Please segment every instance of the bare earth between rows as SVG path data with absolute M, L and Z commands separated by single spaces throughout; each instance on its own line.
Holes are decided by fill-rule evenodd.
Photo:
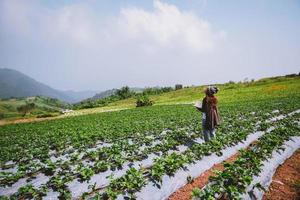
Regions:
M 299 200 L 300 198 L 300 149 L 298 149 L 295 153 L 280 166 L 277 169 L 273 177 L 272 182 L 270 186 L 268 191 L 264 194 L 263 200 Z
M 294 154 L 294 155 L 285 161 L 284 164 L 277 169 L 275 175 L 273 176 L 273 180 L 271 185 L 269 189 L 264 196 L 262 200 L 300 200 L 300 148 Z M 209 177 L 215 175 L 213 171 L 218 169 L 219 171 L 224 170 L 223 164 L 226 162 L 231 163 L 235 161 L 238 157 L 240 153 L 236 153 L 236 154 L 232 156 L 223 162 L 216 164 L 211 168 L 207 170 L 200 176 L 194 179 L 192 183 L 189 183 L 179 189 L 170 196 L 167 200 L 190 200 L 192 197 L 192 190 L 197 187 L 201 188 L 208 184 Z M 250 146 L 254 144 L 254 141 Z
M 205 186 L 208 183 L 209 177 L 215 175 L 213 171 L 215 170 L 219 170 L 220 171 L 224 169 L 223 163 L 227 162 L 231 163 L 235 161 L 239 155 L 239 152 L 238 152 L 226 160 L 221 163 L 216 164 L 215 163 L 213 167 L 207 170 L 198 177 L 194 179 L 192 183 L 189 183 L 179 189 L 171 195 L 168 199 L 169 200 L 186 200 L 191 199 L 192 196 L 191 195 L 193 189 L 197 187 L 201 188 Z

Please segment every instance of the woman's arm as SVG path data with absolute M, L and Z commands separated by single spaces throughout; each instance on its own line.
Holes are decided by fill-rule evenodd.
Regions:
M 206 112 L 207 105 L 205 104 L 207 104 L 206 100 L 206 96 L 204 99 L 203 97 L 202 104 L 201 112 Z
M 197 110 L 201 112 L 203 112 L 202 109 L 203 108 L 196 107 Z

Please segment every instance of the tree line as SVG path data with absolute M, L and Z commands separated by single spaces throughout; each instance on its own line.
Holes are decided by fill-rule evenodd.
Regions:
M 171 87 L 150 87 L 145 89 L 141 92 L 136 92 L 128 87 L 129 86 L 125 86 L 121 88 L 116 90 L 113 94 L 107 97 L 98 99 L 88 99 L 75 104 L 74 103 L 73 109 L 80 109 L 87 108 L 102 107 L 107 105 L 110 103 L 120 100 L 122 100 L 130 98 L 136 98 L 137 100 L 137 107 L 144 106 L 148 106 L 153 104 L 154 103 L 150 101 L 148 96 L 151 95 L 156 95 L 172 91 L 175 90 Z

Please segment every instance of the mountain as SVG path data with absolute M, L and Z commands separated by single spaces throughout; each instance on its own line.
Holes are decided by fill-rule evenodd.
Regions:
M 135 87 L 131 87 L 130 90 L 136 93 L 142 93 L 145 89 L 146 88 Z
M 68 91 L 63 91 L 66 95 L 73 98 L 75 100 L 72 102 L 79 102 L 85 99 L 92 97 L 96 94 L 97 94 L 98 91 L 88 90 L 84 91 L 80 91 L 66 90 Z
M 115 94 L 118 89 L 109 89 L 111 90 L 107 90 L 102 92 L 96 93 L 92 98 L 88 98 L 93 100 L 100 99 L 113 95 L 114 94 Z M 131 88 L 130 89 L 130 90 L 136 93 L 142 93 L 144 89 L 144 88 L 133 87 Z
M 118 89 L 111 89 L 101 92 L 95 94 L 94 92 L 95 95 L 90 98 L 84 100 L 95 100 L 104 98 L 115 94 Z M 144 88 L 133 87 L 131 88 L 130 89 L 130 90 L 136 93 L 140 93 L 143 92 Z
M 116 93 L 117 89 L 110 89 L 112 90 L 108 90 L 98 93 L 97 93 L 91 98 L 89 98 L 94 100 L 95 99 L 101 99 L 112 95 Z
M 89 91 L 78 92 L 70 91 L 62 91 L 54 89 L 47 85 L 37 81 L 30 77 L 18 71 L 12 69 L 2 68 L 0 70 L 0 98 L 22 97 L 26 97 L 37 96 L 37 95 L 50 97 L 59 99 L 63 101 L 70 102 L 77 102 L 92 96 L 96 93 L 95 92 Z

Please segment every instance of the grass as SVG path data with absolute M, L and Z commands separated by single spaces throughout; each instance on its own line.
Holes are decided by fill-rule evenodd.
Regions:
M 12 120 L 22 118 L 42 117 L 45 116 L 56 116 L 60 114 L 60 110 L 65 107 L 66 109 L 69 105 L 59 100 L 46 97 L 36 96 L 37 97 L 18 98 L 6 99 L 0 100 L 0 119 L 8 119 Z M 35 104 L 35 108 L 28 114 L 24 117 L 17 110 L 18 107 L 26 104 L 27 103 L 33 103 Z
M 91 156 L 102 157 L 110 157 L 102 161 L 116 168 L 116 164 L 128 161 L 121 156 L 123 152 L 136 155 L 135 150 L 145 142 L 149 135 L 160 136 L 163 130 L 173 130 L 175 134 L 171 134 L 163 140 L 162 144 L 169 150 L 171 146 L 178 145 L 178 140 L 182 140 L 181 129 L 183 128 L 190 133 L 201 133 L 201 113 L 195 110 L 192 105 L 175 105 L 179 104 L 190 104 L 203 98 L 203 90 L 205 86 L 187 88 L 159 95 L 150 96 L 151 100 L 156 101 L 156 106 L 149 107 L 135 108 L 135 99 L 129 99 L 113 103 L 105 107 L 79 110 L 68 115 L 82 115 L 40 122 L 21 124 L 16 124 L 0 126 L 0 141 L 1 145 L 0 166 L 10 160 L 16 161 L 23 171 L 13 176 L 7 175 L 7 181 L 16 181 L 23 177 L 41 170 L 40 166 L 49 166 L 47 160 L 52 156 L 48 153 L 54 151 L 58 155 L 72 153 L 74 161 L 56 162 L 55 167 L 61 171 L 52 177 L 46 186 L 61 187 L 59 193 L 70 192 L 66 186 L 67 182 L 77 177 L 78 173 L 88 180 L 93 173 L 92 168 L 86 168 L 71 170 L 69 168 L 63 169 L 62 166 L 75 166 L 84 163 L 79 155 L 86 153 Z M 218 151 L 224 147 L 225 141 L 232 144 L 257 128 L 251 124 L 256 121 L 271 117 L 267 115 L 277 108 L 283 114 L 300 108 L 300 77 L 290 78 L 267 79 L 251 83 L 227 84 L 219 85 L 220 91 L 218 95 L 221 116 L 227 124 L 223 123 L 223 128 L 224 137 L 220 137 L 220 142 L 212 143 L 208 147 L 214 151 Z M 185 156 L 181 156 L 174 153 L 175 157 L 163 157 L 156 161 L 158 167 L 151 169 L 158 169 L 156 173 L 159 177 L 170 172 L 173 173 L 186 163 Z M 114 188 L 115 182 L 118 191 L 126 191 L 128 185 L 135 191 L 141 187 L 138 183 L 143 181 L 142 175 L 135 171 L 112 181 L 109 187 Z M 93 154 L 87 153 L 87 149 L 94 147 L 98 141 L 114 143 L 113 147 L 103 151 Z M 207 153 L 205 145 L 194 152 L 203 155 Z M 135 139 L 135 146 L 129 146 L 128 138 Z M 116 112 L 98 113 L 103 111 L 128 109 Z M 225 134 L 234 133 L 226 140 Z M 141 157 L 132 157 L 135 161 Z M 15 101 L 11 106 L 21 102 Z M 243 123 L 243 117 L 248 118 Z M 36 101 L 37 105 L 43 102 Z M 254 111 L 255 115 L 249 115 Z M 226 128 L 234 126 L 234 129 Z M 41 161 L 42 165 L 37 165 Z M 219 130 L 221 134 L 223 129 Z
M 220 105 L 232 105 L 247 101 L 250 99 L 254 99 L 257 101 L 266 100 L 276 98 L 281 98 L 285 97 L 290 94 L 290 91 L 293 91 L 295 98 L 299 98 L 300 102 L 300 80 L 299 76 L 295 77 L 280 77 L 268 78 L 262 79 L 258 81 L 248 83 L 222 84 L 217 84 L 221 91 L 217 95 L 218 100 L 219 98 Z M 161 105 L 184 104 L 192 104 L 196 101 L 202 100 L 204 96 L 203 91 L 206 86 L 196 86 L 166 93 L 158 95 L 153 95 L 149 96 L 150 100 L 154 101 L 154 105 Z M 134 98 L 127 99 L 111 103 L 107 106 L 98 108 L 85 109 L 76 111 L 71 115 L 76 115 L 93 113 L 102 112 L 113 110 L 119 110 L 126 109 L 135 108 L 136 99 Z M 264 95 L 256 95 L 259 93 Z
M 247 83 L 237 83 L 215 84 L 221 89 L 217 96 L 220 105 L 230 105 L 234 106 L 238 104 L 247 102 L 253 98 L 253 103 L 264 100 L 271 100 L 275 98 L 284 98 L 292 92 L 293 95 L 300 100 L 300 76 L 294 77 L 279 77 L 265 78 L 258 81 Z M 161 105 L 188 104 L 192 104 L 196 101 L 201 101 L 204 96 L 203 91 L 206 86 L 198 86 L 194 87 L 191 87 L 158 95 L 149 95 L 150 101 L 154 101 L 154 106 Z M 92 108 L 77 110 L 59 117 L 65 117 L 89 114 L 114 111 L 136 108 L 136 98 L 130 98 L 111 103 L 104 107 Z M 5 113 L 5 118 L 10 118 L 14 120 L 22 116 L 16 111 L 17 107 L 25 103 L 26 100 L 14 99 L 2 101 L 0 101 L 0 113 Z M 42 98 L 36 98 L 34 101 L 38 108 L 33 112 L 37 115 L 30 115 L 26 117 L 29 118 L 35 117 L 39 114 L 40 115 L 47 114 L 49 111 L 58 110 L 61 105 L 52 105 L 48 103 Z M 256 95 L 258 94 L 264 94 L 262 95 Z M 53 114 L 57 116 L 57 113 Z

